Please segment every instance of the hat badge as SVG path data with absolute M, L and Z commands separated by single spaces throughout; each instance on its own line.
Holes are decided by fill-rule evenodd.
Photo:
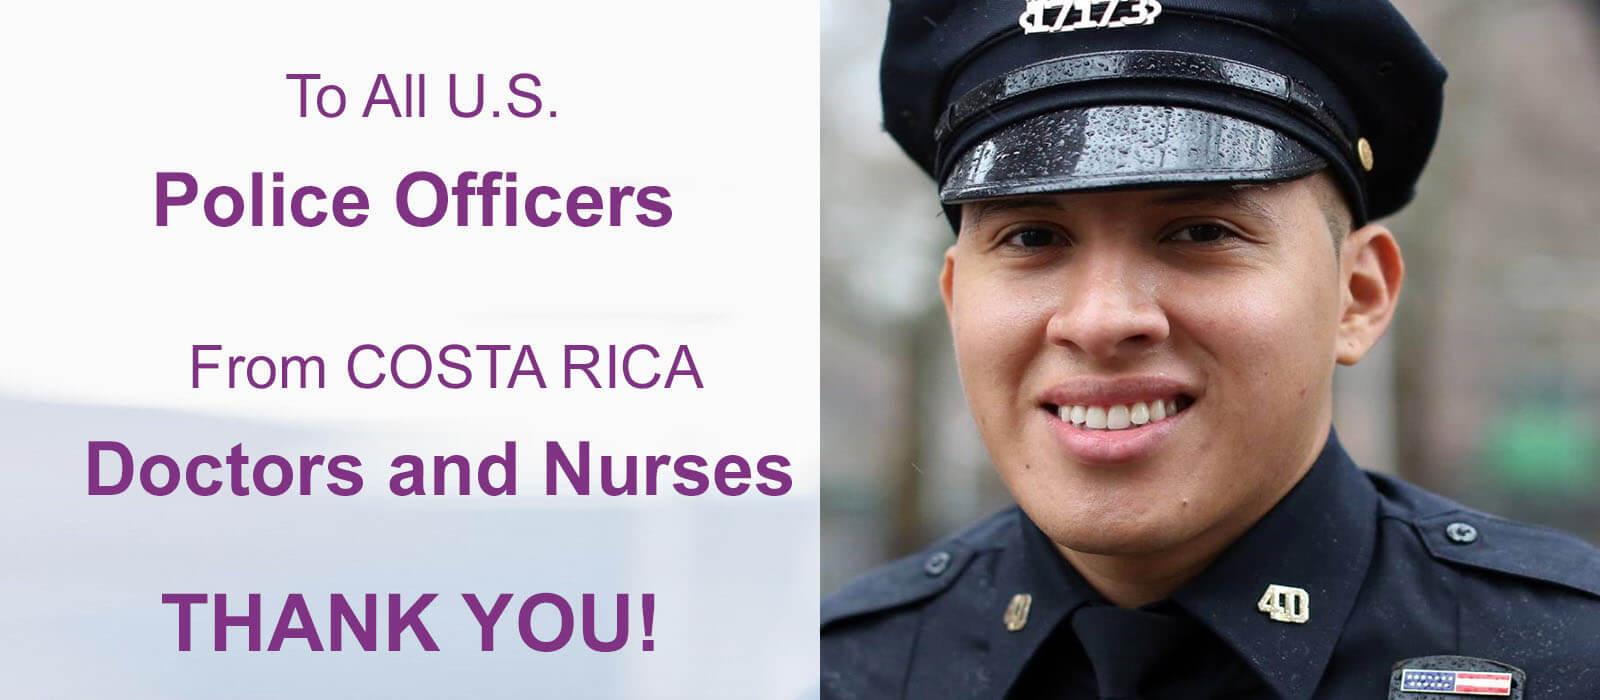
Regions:
M 1026 6 L 1019 18 L 1019 23 L 1026 34 L 1068 32 L 1082 29 L 1127 27 L 1153 24 L 1163 8 L 1158 0 L 1026 0 Z

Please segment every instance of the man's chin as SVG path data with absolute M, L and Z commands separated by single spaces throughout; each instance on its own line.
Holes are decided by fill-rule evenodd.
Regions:
M 1087 518 L 1072 518 L 1066 522 L 1035 519 L 1035 524 L 1060 548 L 1066 548 L 1078 553 L 1103 556 L 1132 557 L 1157 554 L 1181 545 L 1189 538 L 1175 526 L 1169 523 L 1150 523 L 1122 521 L 1108 523 L 1101 519 Z

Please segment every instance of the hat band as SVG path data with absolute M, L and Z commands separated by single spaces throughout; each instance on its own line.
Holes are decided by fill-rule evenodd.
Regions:
M 1043 61 L 1025 66 L 988 80 L 971 89 L 950 105 L 935 128 L 934 135 L 938 141 L 999 105 L 1025 95 L 1072 84 L 1118 79 L 1161 79 L 1208 83 L 1251 92 L 1287 104 L 1308 115 L 1344 145 L 1352 142 L 1323 100 L 1305 84 L 1291 77 L 1250 64 L 1210 55 L 1164 50 L 1126 50 L 1083 54 Z

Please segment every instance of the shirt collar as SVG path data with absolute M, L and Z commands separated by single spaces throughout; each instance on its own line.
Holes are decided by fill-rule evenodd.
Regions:
M 1074 570 L 1069 566 L 1049 538 L 1018 507 L 1017 526 L 1008 533 L 1005 552 L 1016 553 L 1017 560 L 998 567 L 995 578 L 995 609 L 987 613 L 986 623 L 990 650 L 988 670 L 994 680 L 994 697 L 1001 697 L 1017 682 L 1028 663 L 1055 631 L 1073 611 L 1086 604 L 1104 603 L 1104 599 Z M 1031 596 L 1025 626 L 1015 631 L 1006 629 L 1002 621 L 1005 609 L 1018 594 Z
M 1306 700 L 1315 691 L 1365 578 L 1375 545 L 1377 493 L 1341 447 L 1332 430 L 1308 473 L 1273 509 L 1223 552 L 1205 571 L 1178 590 L 1170 599 L 1222 639 L 1285 700 Z M 1005 551 L 1019 553 L 1019 561 L 997 568 L 995 609 L 987 613 L 990 671 L 1000 694 L 1009 688 L 1052 632 L 1078 607 L 1106 602 L 1065 560 L 1043 532 L 1018 508 L 1018 526 L 1008 533 Z M 1303 589 L 1309 594 L 1310 618 L 1304 623 L 1275 622 L 1256 608 L 1260 598 L 1273 583 Z M 1004 608 L 1017 592 L 1032 595 L 1026 625 L 1013 633 L 1000 623 Z
M 1228 643 L 1285 700 L 1309 699 L 1318 685 L 1365 578 L 1375 548 L 1377 493 L 1343 450 L 1331 429 L 1324 447 L 1306 475 L 1270 512 L 1222 553 L 1205 571 L 1178 590 L 1171 598 Z M 1274 621 L 1256 605 L 1273 584 L 1306 590 L 1309 597 L 1309 619 L 1303 623 Z

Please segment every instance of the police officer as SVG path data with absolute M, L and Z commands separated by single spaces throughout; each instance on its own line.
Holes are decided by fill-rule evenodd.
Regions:
M 881 73 L 885 128 L 934 179 L 957 237 L 945 255 L 941 283 L 966 396 L 996 469 L 1019 505 L 850 584 L 822 604 L 822 689 L 829 698 L 1455 698 L 1465 696 L 1600 699 L 1600 552 L 1567 535 L 1495 518 L 1352 464 L 1331 428 L 1332 370 L 1359 360 L 1387 329 L 1405 275 L 1396 236 L 1375 221 L 1408 203 L 1438 131 L 1445 71 L 1387 0 L 898 0 L 892 5 Z

